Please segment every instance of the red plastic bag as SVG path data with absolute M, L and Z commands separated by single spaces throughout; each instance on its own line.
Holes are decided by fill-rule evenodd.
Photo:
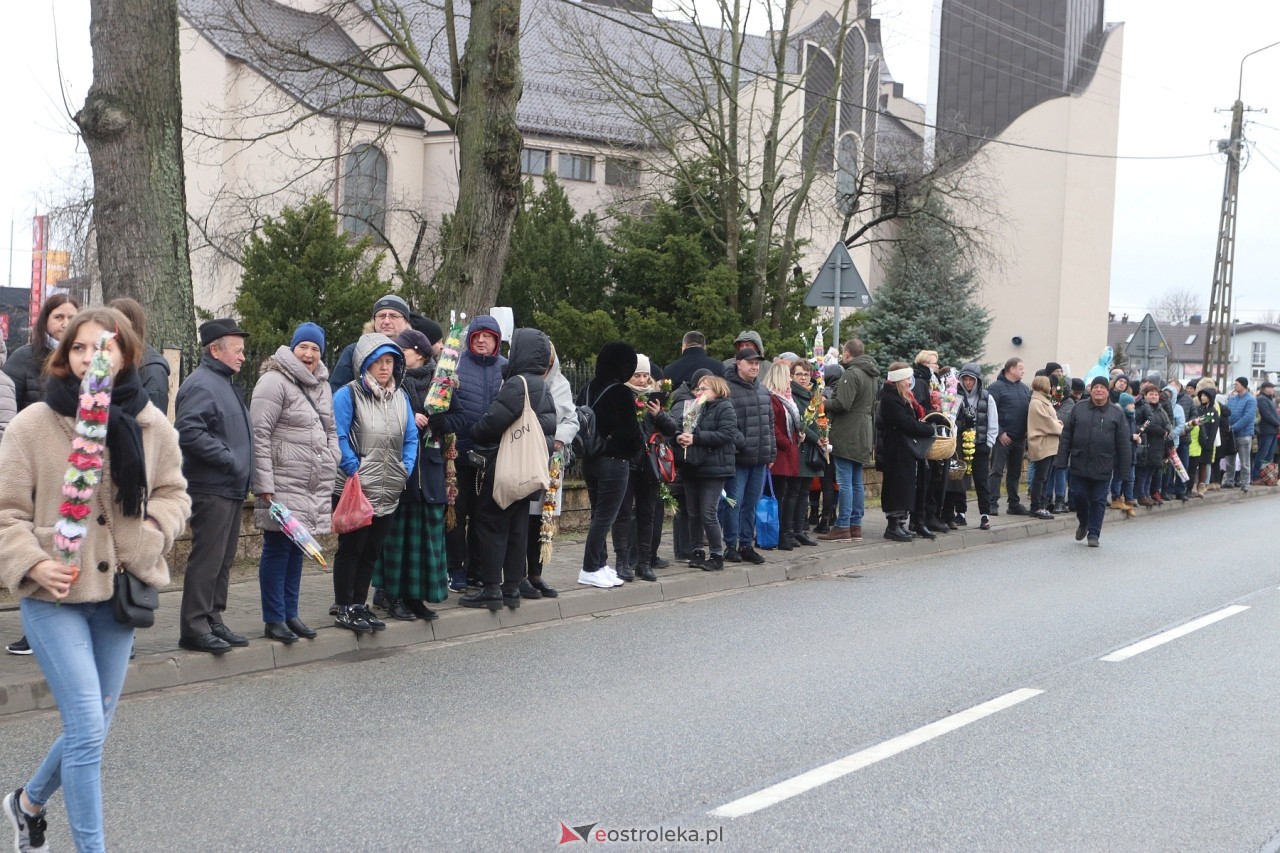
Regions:
M 333 512 L 333 529 L 339 535 L 349 533 L 372 524 L 374 513 L 373 507 L 363 492 L 357 472 L 348 478 L 338 503 Z

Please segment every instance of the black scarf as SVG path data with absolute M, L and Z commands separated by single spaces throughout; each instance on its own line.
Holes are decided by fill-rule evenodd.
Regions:
M 137 371 L 131 368 L 118 374 L 114 379 L 105 446 L 110 454 L 110 474 L 117 488 L 117 500 L 126 516 L 138 517 L 143 516 L 147 494 L 147 480 L 141 430 L 135 418 L 149 402 Z M 76 418 L 81 390 L 81 380 L 70 374 L 65 378 L 47 377 L 45 402 L 58 414 Z

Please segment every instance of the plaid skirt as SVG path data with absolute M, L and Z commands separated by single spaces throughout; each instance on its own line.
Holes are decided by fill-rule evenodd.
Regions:
M 392 525 L 381 554 L 374 567 L 373 586 L 384 590 L 389 597 L 435 603 L 446 601 L 448 597 L 448 578 L 445 548 L 445 504 L 409 503 L 402 501 L 393 515 Z

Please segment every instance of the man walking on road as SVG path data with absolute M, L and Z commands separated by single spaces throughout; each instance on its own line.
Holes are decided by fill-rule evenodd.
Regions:
M 1079 541 L 1088 537 L 1088 547 L 1098 547 L 1110 482 L 1129 470 L 1131 462 L 1131 438 L 1126 417 L 1118 406 L 1111 404 L 1107 380 L 1099 375 L 1090 382 L 1088 403 L 1081 402 L 1072 409 L 1059 438 L 1059 448 L 1055 463 L 1060 467 L 1067 467 L 1070 475 L 1070 493 L 1074 502 L 1078 521 L 1075 539 Z
M 180 647 L 220 655 L 234 646 L 248 646 L 248 639 L 231 631 L 221 620 L 227 604 L 230 569 L 238 547 L 242 507 L 250 486 L 253 450 L 252 434 L 243 392 L 231 380 L 245 362 L 244 347 L 247 335 L 232 319 L 215 319 L 200 325 L 201 363 L 183 383 L 176 397 L 176 426 L 183 455 L 183 471 L 192 500 L 191 548 L 185 571 L 180 623 Z

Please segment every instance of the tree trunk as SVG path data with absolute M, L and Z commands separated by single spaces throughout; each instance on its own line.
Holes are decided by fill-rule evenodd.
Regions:
M 519 200 L 521 135 L 514 116 L 523 87 L 519 49 L 520 0 L 472 0 L 469 33 L 463 56 L 458 102 L 456 133 L 459 149 L 459 184 L 457 204 L 445 236 L 442 264 L 434 280 L 437 297 L 436 316 L 445 316 L 449 309 L 459 309 L 471 316 L 489 311 L 497 298 Z
M 94 78 L 82 110 L 75 117 L 91 159 L 94 182 L 94 226 L 105 301 L 127 295 L 144 305 L 148 316 L 147 339 L 157 346 L 194 347 L 194 305 L 187 237 L 180 95 L 177 0 L 91 0 L 91 42 Z

